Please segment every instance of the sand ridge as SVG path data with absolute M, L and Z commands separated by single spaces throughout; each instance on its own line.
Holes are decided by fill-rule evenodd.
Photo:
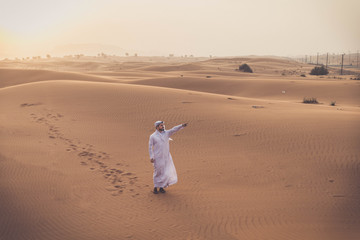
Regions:
M 347 104 L 332 107 L 326 103 L 319 105 L 301 104 L 296 95 L 278 93 L 286 82 L 299 80 L 291 76 L 271 75 L 264 73 L 252 83 L 250 79 L 232 78 L 233 70 L 219 80 L 215 77 L 208 78 L 192 68 L 166 72 L 139 70 L 120 72 L 121 79 L 116 79 L 117 71 L 101 72 L 92 78 L 78 71 L 85 78 L 61 76 L 61 72 L 40 74 L 29 82 L 22 71 L 7 80 L 18 79 L 13 86 L 0 88 L 1 173 L 0 216 L 0 238 L 7 239 L 221 239 L 357 239 L 359 235 L 359 155 L 359 102 L 351 88 L 357 87 L 357 82 L 348 80 L 334 81 L 322 79 L 314 83 L 312 79 L 301 80 L 302 87 L 307 91 L 318 84 L 325 88 L 324 93 L 317 89 L 314 93 L 323 101 L 338 88 L 344 86 L 337 97 Z M 189 126 L 172 137 L 171 150 L 179 177 L 179 183 L 169 188 L 166 194 L 157 196 L 151 193 L 152 183 L 152 167 L 148 158 L 147 147 L 148 137 L 153 131 L 153 121 L 164 119 L 167 129 L 182 122 L 189 122 Z M 110 83 L 97 76 L 106 73 Z M 201 65 L 206 74 L 206 63 L 195 63 Z

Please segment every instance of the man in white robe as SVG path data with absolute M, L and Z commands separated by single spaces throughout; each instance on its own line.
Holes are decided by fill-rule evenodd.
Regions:
M 165 193 L 164 187 L 165 188 L 177 182 L 177 175 L 175 167 L 173 162 L 172 157 L 169 151 L 169 140 L 171 135 L 187 126 L 187 123 L 176 126 L 169 130 L 165 130 L 165 126 L 163 121 L 157 121 L 155 124 L 156 131 L 149 137 L 149 148 L 150 160 L 154 167 L 153 179 L 154 183 L 154 193 L 157 194 L 158 192 L 157 187 L 161 193 Z

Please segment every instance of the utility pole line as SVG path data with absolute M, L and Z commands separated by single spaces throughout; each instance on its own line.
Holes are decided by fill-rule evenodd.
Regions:
M 343 75 L 343 65 L 344 55 L 346 54 L 342 54 L 342 58 L 341 67 L 341 74 L 339 75 Z
M 326 61 L 326 70 L 328 67 L 328 54 L 327 52 Z
M 350 58 L 351 54 L 349 50 L 349 67 L 351 64 L 351 56 Z
M 318 54 L 317 52 L 317 61 L 316 65 L 318 65 L 319 52 Z
M 357 68 L 359 68 L 359 49 L 357 52 Z

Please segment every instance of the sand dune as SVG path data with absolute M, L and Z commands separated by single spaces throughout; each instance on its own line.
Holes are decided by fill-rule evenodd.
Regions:
M 266 72 L 253 77 L 232 77 L 233 71 L 224 70 L 224 76 L 207 78 L 192 67 L 167 72 L 162 61 L 157 69 L 154 63 L 147 69 L 143 67 L 133 71 L 100 71 L 93 74 L 44 71 L 31 72 L 20 70 L 1 69 L 0 110 L 0 170 L 0 239 L 277 239 L 359 239 L 360 209 L 359 120 L 360 116 L 359 99 L 356 93 L 359 86 L 356 81 L 312 78 L 305 79 Z M 182 122 L 190 122 L 188 127 L 174 135 L 171 150 L 179 177 L 179 183 L 169 188 L 166 194 L 152 195 L 152 170 L 147 151 L 148 136 L 153 132 L 153 122 L 160 119 L 166 121 L 167 129 Z M 325 103 L 318 105 L 299 104 L 305 92 L 312 93 Z M 207 63 L 210 71 L 214 71 L 215 61 L 197 63 L 206 74 Z M 326 100 L 334 95 L 340 106 L 330 107 Z
M 115 82 L 109 79 L 97 76 L 89 75 L 82 73 L 67 72 L 63 72 L 48 70 L 33 70 L 35 69 L 30 70 L 26 69 L 27 70 L 19 69 L 0 69 L 0 88 L 17 85 L 27 83 L 37 82 L 39 81 L 58 80 L 62 79 L 63 80 L 78 80 L 108 82 Z
M 165 65 L 161 65 L 149 66 L 142 68 L 141 69 L 141 70 L 146 71 L 168 72 L 175 71 L 188 71 L 201 70 L 202 68 L 200 64 L 192 63 L 189 63 L 185 64 L 179 64 Z
M 131 81 L 130 83 L 135 84 L 166 87 L 170 88 L 190 90 L 229 95 L 252 98 L 259 98 L 263 99 L 298 102 L 302 101 L 304 97 L 315 97 L 321 102 L 327 105 L 334 101 L 342 105 L 352 105 L 359 106 L 360 100 L 360 83 L 352 80 L 337 81 L 331 80 L 310 81 L 298 78 L 276 79 L 272 79 L 261 77 L 257 79 L 251 79 L 244 77 L 236 79 L 222 76 L 215 76 L 208 79 L 197 77 L 185 77 L 163 78 L 159 78 Z

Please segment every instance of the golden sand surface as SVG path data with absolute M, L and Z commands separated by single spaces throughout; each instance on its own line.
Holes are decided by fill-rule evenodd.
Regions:
M 0 61 L 0 239 L 195 239 L 298 240 L 341 239 L 354 240 L 360 238 L 360 82 L 348 75 L 339 76 L 337 70 L 331 69 L 329 76 L 312 76 L 308 74 L 314 66 L 276 57 L 252 57 L 197 59 L 149 57 L 104 59 L 85 57 L 81 59 L 50 59 L 24 62 Z M 148 140 L 156 120 L 164 120 L 167 128 L 187 122 L 189 126 L 172 136 L 171 151 L 180 182 L 168 188 L 166 194 L 153 195 L 152 190 L 152 167 L 148 154 Z M 245 73 L 234 70 L 246 62 L 255 73 Z M 302 104 L 303 97 L 316 97 L 320 104 Z M 329 105 L 336 100 L 335 106 Z

